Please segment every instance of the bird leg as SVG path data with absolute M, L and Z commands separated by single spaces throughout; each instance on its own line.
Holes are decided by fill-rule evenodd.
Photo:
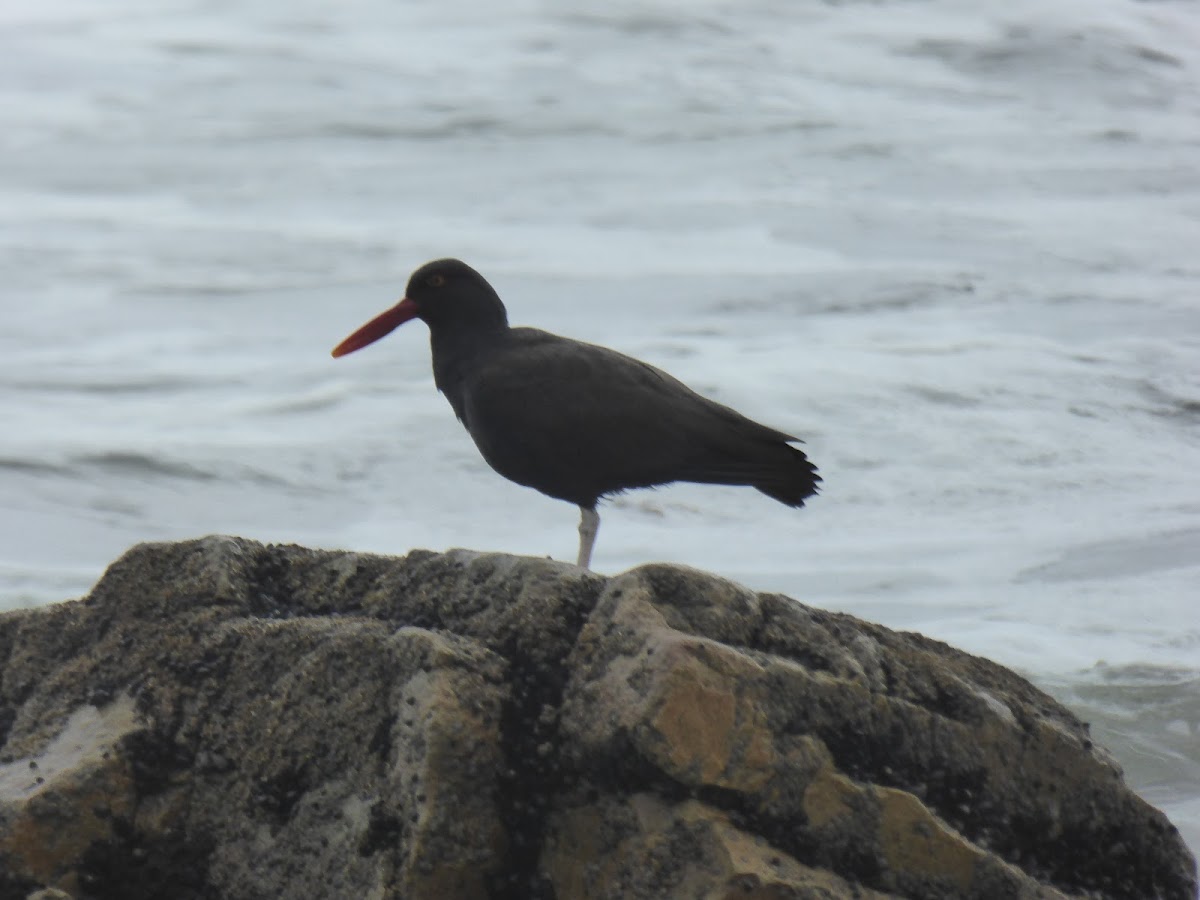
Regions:
M 580 507 L 581 513 L 581 519 L 578 529 L 580 537 L 579 553 L 577 565 L 586 569 L 590 567 L 590 559 L 600 523 L 600 518 L 594 507 L 590 508 Z

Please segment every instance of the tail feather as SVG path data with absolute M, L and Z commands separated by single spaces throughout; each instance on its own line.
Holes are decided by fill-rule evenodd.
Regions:
M 753 487 L 773 499 L 792 507 L 802 507 L 805 500 L 818 492 L 817 486 L 822 480 L 817 473 L 816 466 L 811 463 L 803 452 L 789 445 L 785 445 L 790 454 L 783 464 L 775 466 L 768 477 L 759 478 L 751 483 Z
M 806 499 L 817 493 L 817 486 L 821 481 L 816 468 L 799 449 L 781 442 L 758 446 L 748 453 L 744 447 L 736 455 L 723 450 L 719 456 L 694 462 L 684 473 L 674 475 L 675 479 L 705 483 L 752 486 L 773 499 L 792 507 L 802 507 Z

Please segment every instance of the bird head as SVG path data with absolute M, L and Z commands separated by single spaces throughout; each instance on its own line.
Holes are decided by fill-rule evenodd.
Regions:
M 402 300 L 364 325 L 340 343 L 332 352 L 333 357 L 340 357 L 373 343 L 413 318 L 421 318 L 435 332 L 502 330 L 507 327 L 506 310 L 494 289 L 476 270 L 456 259 L 441 259 L 424 264 L 411 275 Z

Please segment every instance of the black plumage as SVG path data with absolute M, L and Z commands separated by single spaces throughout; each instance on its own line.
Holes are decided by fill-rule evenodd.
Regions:
M 615 351 L 530 328 L 508 326 L 505 306 L 489 283 L 476 271 L 458 260 L 446 259 L 425 264 L 410 277 L 405 299 L 346 339 L 333 353 L 336 357 L 365 346 L 414 316 L 430 327 L 435 382 L 491 467 L 510 480 L 580 506 L 582 513 L 579 565 L 587 566 L 599 521 L 594 509 L 601 496 L 678 481 L 750 486 L 789 506 L 798 507 L 817 491 L 818 474 L 803 452 L 790 444 L 798 439 L 758 423 L 696 393 L 666 372 Z

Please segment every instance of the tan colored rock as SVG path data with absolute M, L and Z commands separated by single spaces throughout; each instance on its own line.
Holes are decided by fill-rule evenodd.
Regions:
M 41 889 L 29 894 L 25 900 L 74 900 L 67 892 L 54 888 Z
M 1068 711 L 1009 671 L 917 635 L 902 635 L 841 615 L 826 613 L 675 567 L 648 566 L 612 579 L 583 630 L 570 661 L 573 675 L 562 704 L 564 749 L 581 772 L 601 770 L 640 786 L 660 782 L 719 798 L 757 821 L 759 834 L 777 834 L 780 850 L 881 891 L 917 897 L 1059 897 L 1096 891 L 1114 896 L 1191 896 L 1193 876 L 1167 862 L 1179 837 L 1160 815 L 1129 791 L 1113 791 L 1121 773 Z M 1064 857 L 1093 854 L 1085 875 L 1064 876 Z M 1111 854 L 1113 821 L 1125 821 L 1115 860 Z
M 218 539 L 196 544 L 138 548 L 117 564 L 88 601 L 3 617 L 0 626 L 19 662 L 4 683 L 32 686 L 8 730 L 0 782 L 0 870 L 16 883 L 59 887 L 80 896 L 121 890 L 122 883 L 139 883 L 146 896 L 485 897 L 506 856 L 507 839 L 497 802 L 507 767 L 501 747 L 501 725 L 508 689 L 504 661 L 473 640 L 356 616 L 255 616 L 269 593 L 253 557 L 267 555 L 260 546 Z M 43 690 L 21 677 L 29 667 L 43 677 Z M 33 787 L 29 762 L 37 763 L 45 781 Z M 120 691 L 99 710 L 90 702 Z
M 557 562 L 492 555 L 414 552 L 402 560 L 219 538 L 132 548 L 83 601 L 0 615 L 0 900 L 47 896 L 190 900 L 457 898 L 885 898 L 1195 898 L 1195 864 L 1168 821 L 1126 788 L 1115 765 L 1066 710 L 1011 672 L 942 644 L 747 590 L 693 570 L 649 565 L 610 580 Z
M 731 900 L 744 897 L 753 900 L 837 900 L 842 897 L 875 900 L 898 896 L 862 888 L 831 873 L 804 865 L 761 838 L 736 827 L 725 812 L 695 800 L 670 803 L 652 794 L 636 794 L 622 800 L 608 800 L 566 809 L 552 823 L 543 865 L 559 900 L 656 900 L 667 897 Z
M 67 719 L 58 735 L 39 753 L 0 764 L 0 857 L 36 882 L 71 891 L 79 890 L 77 872 L 91 846 L 113 839 L 113 822 L 131 815 L 137 799 L 129 763 L 117 752 L 118 742 L 139 727 L 132 699 L 124 694 L 102 709 L 82 706 Z

